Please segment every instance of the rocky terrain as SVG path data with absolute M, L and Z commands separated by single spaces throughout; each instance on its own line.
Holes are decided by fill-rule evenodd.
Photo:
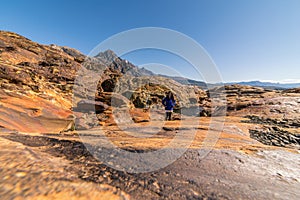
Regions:
M 207 87 L 184 84 L 166 77 L 158 76 L 149 71 L 137 67 L 108 50 L 90 58 L 71 48 L 54 45 L 41 45 L 14 33 L 4 31 L 0 31 L 0 158 L 0 199 L 196 199 L 299 199 L 300 175 L 300 139 L 299 135 L 300 117 L 300 89 L 275 90 L 249 86 L 229 85 L 207 89 Z M 156 151 L 165 147 L 173 152 L 177 152 L 190 141 L 186 152 L 172 163 L 154 171 L 139 173 L 118 170 L 117 164 L 109 164 L 95 155 L 110 151 L 103 139 L 108 139 L 115 147 L 138 154 Z M 167 91 L 173 91 L 177 104 L 174 111 L 174 121 L 165 122 L 161 100 Z M 108 157 L 114 158 L 119 155 L 111 153 Z M 95 91 L 87 86 L 95 84 Z M 174 146 L 168 146 L 174 138 Z M 223 94 L 226 101 L 226 107 L 223 103 Z M 134 161 L 124 159 L 124 163 Z M 221 111 L 226 109 L 225 116 Z M 85 76 L 80 76 L 79 70 Z
M 55 132 L 69 128 L 70 124 L 73 120 L 71 109 L 72 88 L 76 72 L 79 68 L 83 58 L 80 53 L 75 50 L 66 48 L 61 48 L 54 45 L 47 46 L 38 44 L 16 34 L 2 31 L 0 34 L 0 63 L 1 77 L 0 81 L 1 89 L 1 108 L 0 125 L 7 128 L 25 132 Z

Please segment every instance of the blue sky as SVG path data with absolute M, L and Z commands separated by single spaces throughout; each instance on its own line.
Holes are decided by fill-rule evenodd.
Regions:
M 75 48 L 87 54 L 99 43 L 113 35 L 129 29 L 143 27 L 163 27 L 178 31 L 192 38 L 204 47 L 216 64 L 224 81 L 259 80 L 287 81 L 300 79 L 300 0 L 206 0 L 184 1 L 174 0 L 116 1 L 112 0 L 98 1 L 59 1 L 55 0 L 49 1 L 11 1 L 0 1 L 0 29 L 16 32 L 32 40 L 45 44 L 56 44 Z M 125 55 L 124 57 L 135 64 L 140 65 L 155 62 L 170 66 L 183 75 L 195 79 L 200 79 L 186 62 L 168 54 L 149 50 Z

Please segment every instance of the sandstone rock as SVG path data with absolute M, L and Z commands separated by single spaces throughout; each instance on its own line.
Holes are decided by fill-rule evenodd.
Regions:
M 300 93 L 300 88 L 291 88 L 293 89 L 288 89 L 283 91 L 283 93 Z
M 72 124 L 73 119 L 71 109 L 72 86 L 75 75 L 80 66 L 78 62 L 74 61 L 73 57 L 60 50 L 51 48 L 51 46 L 41 45 L 19 35 L 10 32 L 0 31 L 0 39 L 1 43 L 0 48 L 1 52 L 0 57 L 0 75 L 1 95 L 0 104 L 4 106 L 1 107 L 0 120 L 0 124 L 6 128 L 13 129 L 24 132 L 59 132 L 65 130 Z

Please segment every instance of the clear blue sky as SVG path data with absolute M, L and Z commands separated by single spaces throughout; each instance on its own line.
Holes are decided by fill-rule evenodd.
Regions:
M 55 0 L 41 1 L 34 1 L 26 0 L 22 1 L 10 0 L 0 2 L 0 29 L 13 31 L 40 43 L 47 44 L 54 43 L 60 45 L 73 47 L 87 54 L 100 42 L 119 32 L 134 28 L 151 26 L 169 28 L 183 33 L 194 39 L 206 49 L 217 65 L 224 81 L 257 80 L 271 80 L 280 81 L 290 79 L 300 79 L 300 0 L 197 0 L 193 1 L 165 0 L 137 0 L 133 1 L 125 0 L 116 1 L 112 0 L 84 1 L 59 1 Z M 148 51 L 139 53 L 125 57 L 132 62 L 138 65 L 150 62 L 160 62 L 167 65 L 171 65 L 182 74 L 192 78 L 196 78 L 192 70 L 184 70 L 184 61 L 177 61 L 170 56 Z

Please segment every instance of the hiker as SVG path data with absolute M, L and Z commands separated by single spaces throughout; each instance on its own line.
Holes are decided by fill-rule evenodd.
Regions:
M 165 120 L 171 120 L 173 109 L 175 105 L 176 101 L 175 103 L 174 97 L 172 92 L 168 92 L 166 96 L 166 97 L 163 98 L 162 103 L 165 106 L 166 116 Z

